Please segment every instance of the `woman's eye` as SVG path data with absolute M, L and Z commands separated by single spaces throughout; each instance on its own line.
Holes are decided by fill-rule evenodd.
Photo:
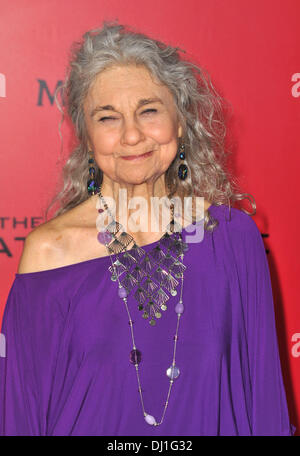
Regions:
M 143 111 L 141 114 L 151 114 L 157 112 L 157 109 L 152 108 L 151 110 L 150 108 L 148 109 Z M 100 122 L 104 122 L 108 120 L 117 120 L 117 118 L 108 116 L 104 117 L 103 117 L 98 120 Z
M 142 112 L 142 114 L 152 113 L 157 112 L 157 110 L 153 108 L 154 109 L 150 109 L 150 108 Z
M 99 119 L 99 122 L 103 122 L 107 120 L 113 120 L 116 118 L 114 117 L 103 117 Z

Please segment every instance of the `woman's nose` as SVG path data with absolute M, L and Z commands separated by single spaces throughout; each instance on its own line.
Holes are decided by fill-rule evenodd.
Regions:
M 145 138 L 144 134 L 141 128 L 135 120 L 126 120 L 124 123 L 122 135 L 122 141 L 124 144 L 133 145 L 137 144 Z

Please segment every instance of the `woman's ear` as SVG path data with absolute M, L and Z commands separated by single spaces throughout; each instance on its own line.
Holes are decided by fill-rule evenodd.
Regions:
M 178 136 L 179 138 L 182 137 L 182 127 L 183 126 L 179 125 L 178 130 Z
M 93 151 L 93 148 L 89 138 L 88 136 L 86 139 L 86 144 L 88 148 L 88 151 Z

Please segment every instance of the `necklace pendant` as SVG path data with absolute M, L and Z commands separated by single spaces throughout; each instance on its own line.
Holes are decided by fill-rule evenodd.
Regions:
M 135 365 L 140 363 L 142 358 L 142 355 L 140 351 L 136 349 L 134 349 L 130 352 L 130 356 L 129 358 L 131 363 Z
M 156 421 L 154 417 L 148 414 L 145 415 L 145 420 L 147 423 L 147 424 L 151 425 L 155 425 L 155 426 L 157 425 Z
M 175 379 L 180 375 L 180 371 L 178 367 L 172 365 L 166 370 L 166 374 L 171 380 Z
M 118 294 L 120 298 L 124 298 L 127 297 L 128 294 L 126 288 L 125 288 L 121 286 L 121 287 L 118 288 Z
M 173 230 L 170 235 L 167 231 L 158 242 L 156 246 L 147 251 L 137 245 L 133 237 L 126 233 L 122 225 L 113 219 L 106 229 L 105 233 L 99 233 L 98 242 L 105 242 L 109 255 L 115 254 L 116 258 L 113 264 L 108 268 L 111 273 L 111 280 L 115 282 L 118 281 L 120 286 L 118 292 L 119 298 L 126 299 L 133 289 L 133 295 L 137 302 L 139 311 L 142 311 L 142 317 L 149 322 L 150 326 L 155 326 L 158 320 L 167 309 L 166 301 L 172 296 L 176 296 L 179 283 L 178 279 L 183 278 L 183 273 L 187 267 L 183 264 L 184 243 L 181 233 Z M 172 218 L 172 227 L 174 228 L 174 222 Z M 181 308 L 178 313 L 182 313 Z

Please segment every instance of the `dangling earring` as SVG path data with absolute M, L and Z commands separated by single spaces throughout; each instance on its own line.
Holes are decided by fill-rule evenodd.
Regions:
M 89 168 L 89 175 L 90 177 L 87 183 L 87 190 L 89 195 L 94 195 L 98 193 L 99 193 L 100 188 L 97 181 L 95 177 L 95 170 L 94 166 L 91 166 L 95 163 L 94 160 L 91 155 L 93 151 L 89 151 L 90 157 L 88 160 Z
M 181 180 L 185 180 L 187 176 L 188 172 L 188 168 L 186 164 L 180 164 L 178 171 L 178 175 Z M 178 151 L 179 153 L 179 157 L 181 160 L 185 160 L 185 147 L 184 143 L 180 140 L 180 143 Z

